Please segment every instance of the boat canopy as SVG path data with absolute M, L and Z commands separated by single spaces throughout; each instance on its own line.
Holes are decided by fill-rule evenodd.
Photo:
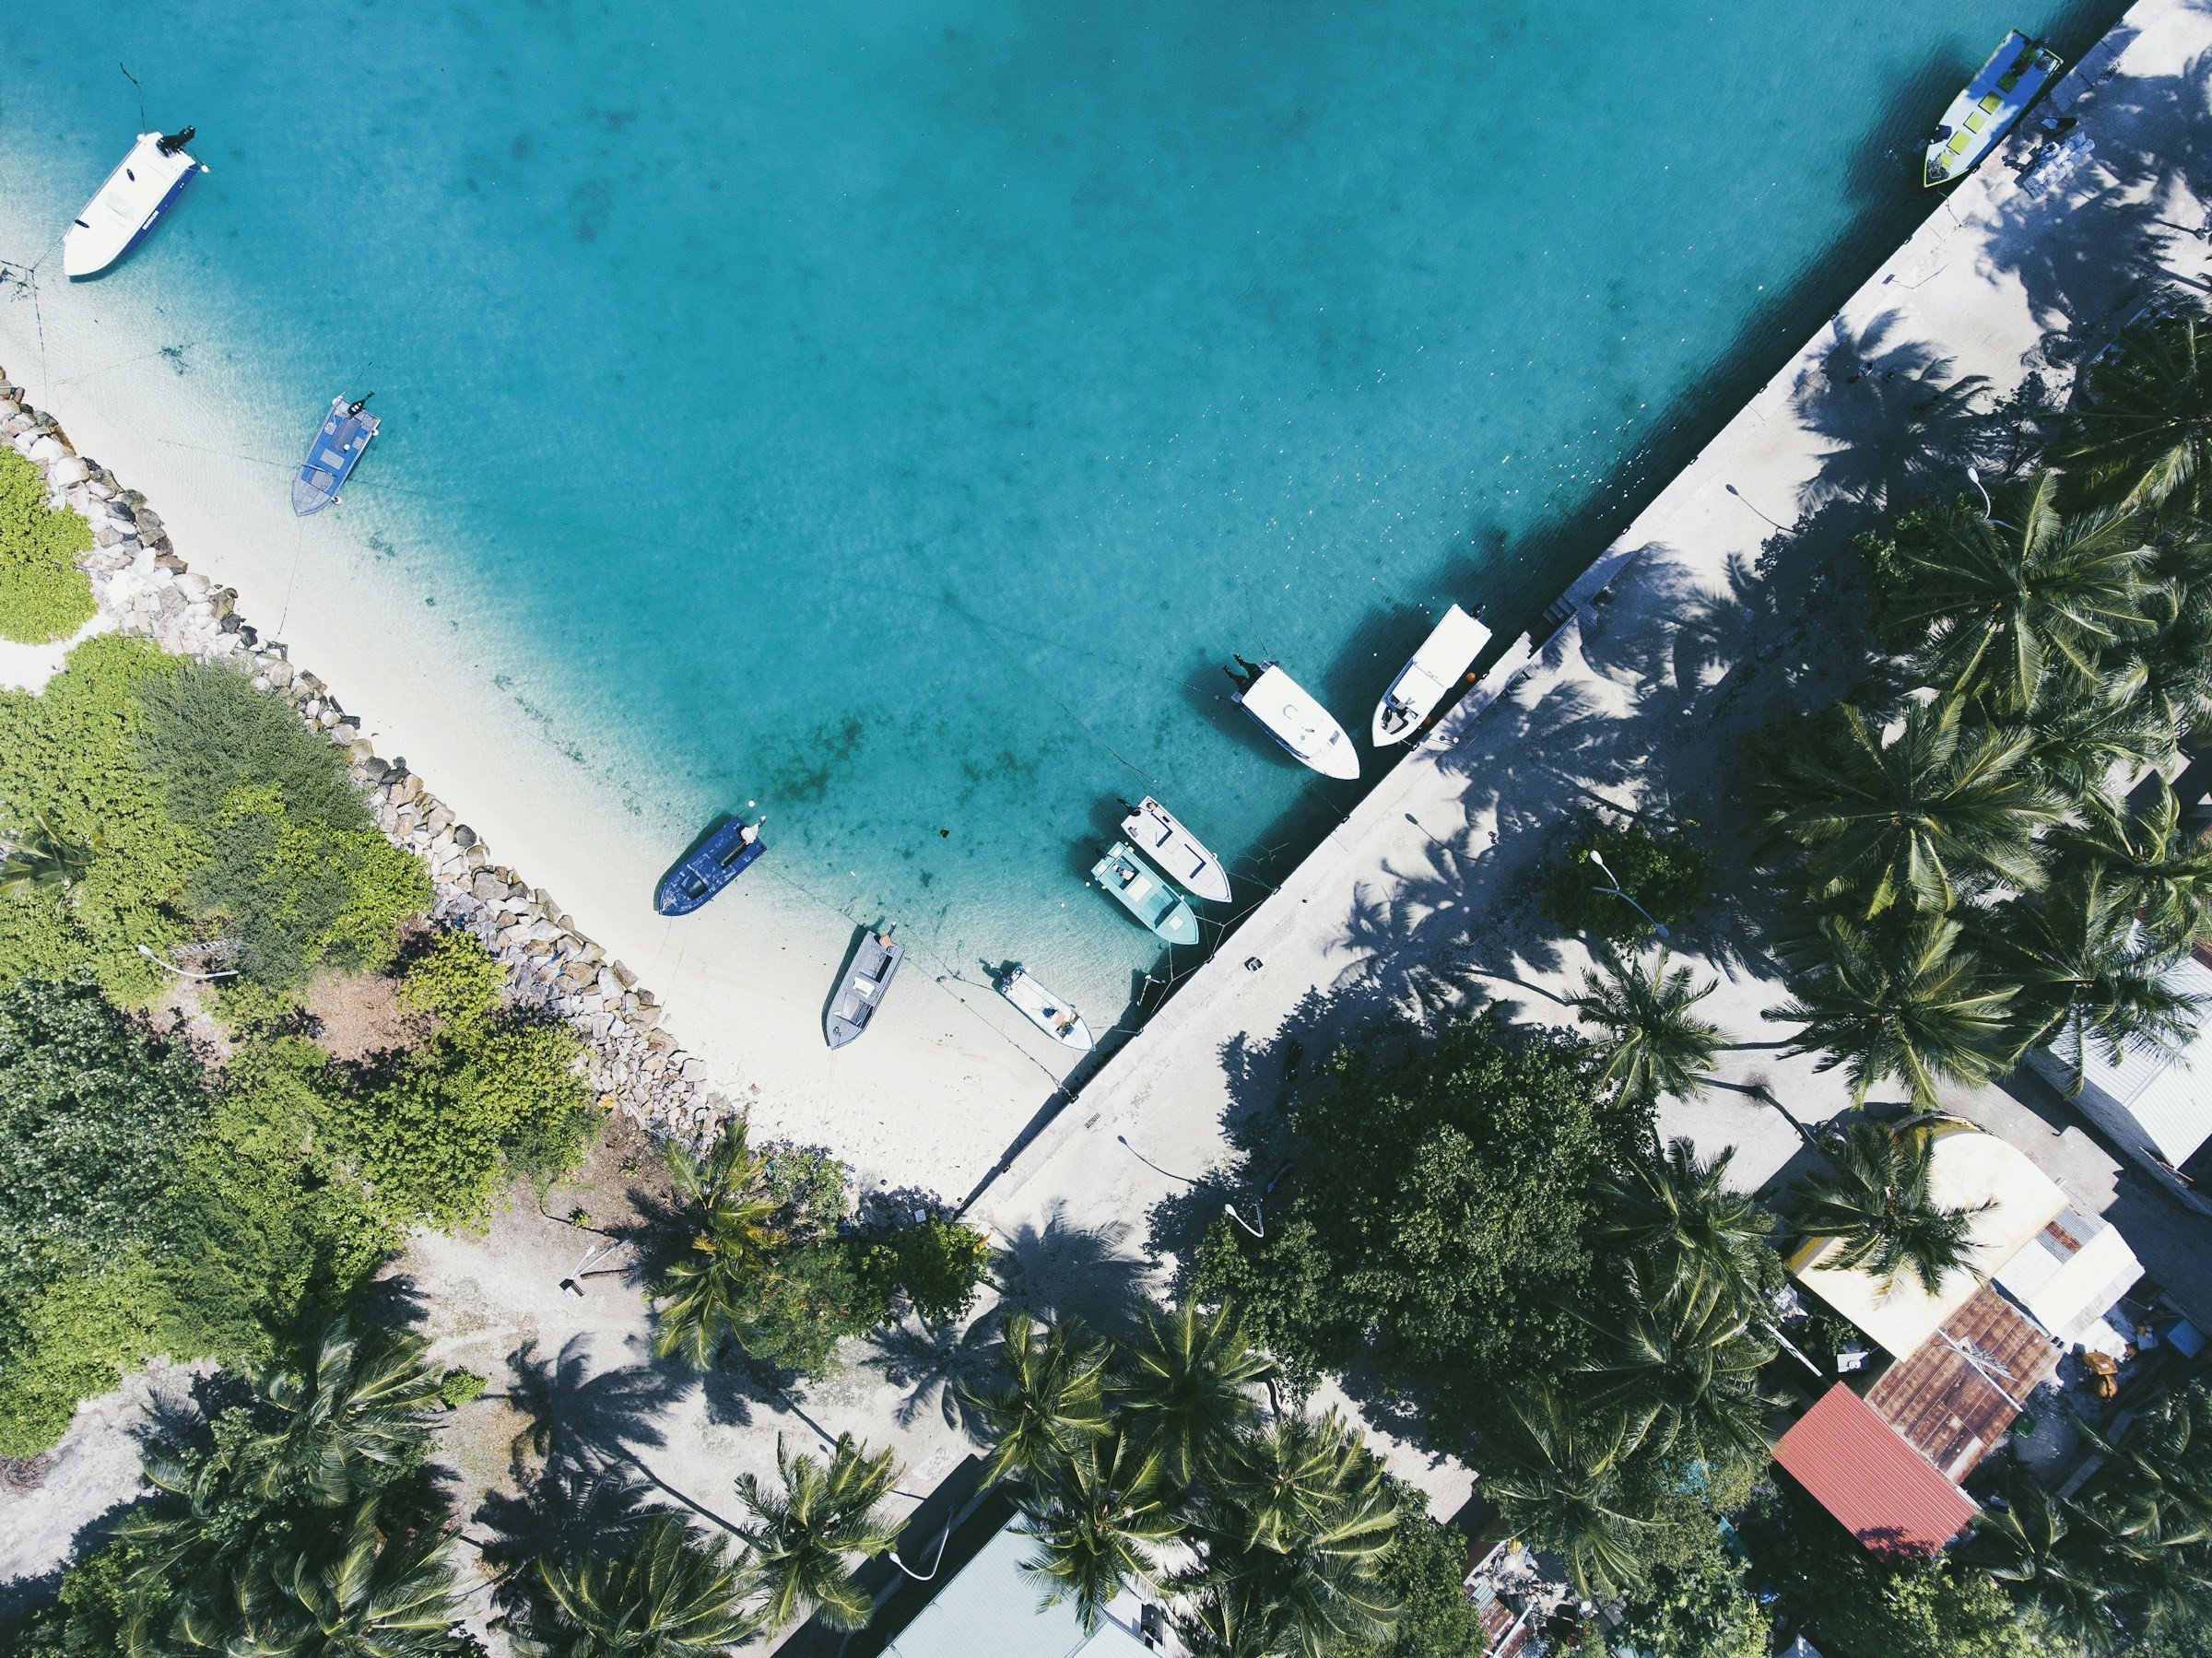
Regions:
M 1290 753 L 1307 766 L 1332 777 L 1351 781 L 1359 775 L 1359 762 L 1356 747 L 1335 717 L 1278 665 L 1270 661 L 1235 698 Z

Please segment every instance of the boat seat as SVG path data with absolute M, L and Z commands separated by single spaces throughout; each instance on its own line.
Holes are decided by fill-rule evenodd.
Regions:
M 1953 137 L 1947 148 L 1955 153 L 1963 153 L 1971 144 L 1973 135 L 1967 132 L 1962 132 Z
M 1980 108 L 1984 112 L 1994 113 L 2001 107 L 2002 100 L 1998 94 L 1994 92 L 1984 96 L 1980 104 Z

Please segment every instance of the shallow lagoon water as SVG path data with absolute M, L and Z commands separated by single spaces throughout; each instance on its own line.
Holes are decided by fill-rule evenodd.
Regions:
M 0 149 L 13 209 L 43 200 L 57 232 L 136 131 L 140 78 L 152 124 L 196 123 L 210 173 L 147 246 L 102 282 L 151 348 L 221 390 L 216 444 L 264 460 L 276 490 L 331 393 L 374 391 L 384 429 L 337 512 L 302 539 L 302 557 L 346 560 L 612 785 L 677 852 L 710 815 L 756 801 L 771 814 L 773 877 L 857 921 L 888 915 L 942 964 L 1014 957 L 1103 1009 L 1158 953 L 1083 877 L 1124 797 L 1156 792 L 1247 876 L 1278 874 L 1358 794 L 1297 769 L 1228 702 L 1230 653 L 1277 656 L 1362 736 L 1374 699 L 1435 612 L 1455 599 L 1517 629 L 1924 212 L 1914 141 L 2008 26 L 2051 30 L 2071 58 L 2118 7 L 2105 4 L 1575 0 L 1534 8 L 1420 1 L 1081 6 L 903 0 L 586 6 L 543 0 L 283 7 L 264 0 L 73 1 L 11 18 Z

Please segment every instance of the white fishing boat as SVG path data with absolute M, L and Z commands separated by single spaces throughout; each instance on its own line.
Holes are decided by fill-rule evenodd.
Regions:
M 1067 1002 L 1041 983 L 1017 963 L 1008 967 L 994 982 L 994 988 L 1037 1027 L 1062 1046 L 1079 1052 L 1090 1052 L 1096 1044 L 1088 1025 Z
M 1374 746 L 1384 747 L 1404 742 L 1413 735 L 1464 678 L 1492 636 L 1487 626 L 1454 603 L 1390 685 L 1374 711 L 1371 732 Z
M 1929 141 L 1925 153 L 1924 182 L 1929 188 L 1950 182 L 1965 175 L 1990 152 L 2062 70 L 2064 61 L 2041 44 L 2017 29 L 2009 32 L 2001 45 L 1953 100 Z
M 1288 753 L 1307 766 L 1335 779 L 1354 780 L 1360 774 L 1357 748 L 1336 719 L 1274 662 L 1254 664 L 1239 656 L 1244 675 L 1228 669 L 1238 688 L 1232 699 L 1255 718 Z
M 143 239 L 173 205 L 192 178 L 207 170 L 184 150 L 195 130 L 190 126 L 171 136 L 153 132 L 138 135 L 134 146 L 66 231 L 63 242 L 63 268 L 68 277 L 90 276 L 107 268 Z
M 1225 903 L 1231 900 L 1230 885 L 1222 862 L 1155 798 L 1148 795 L 1135 807 L 1126 806 L 1121 826 L 1124 836 L 1172 880 L 1201 900 Z

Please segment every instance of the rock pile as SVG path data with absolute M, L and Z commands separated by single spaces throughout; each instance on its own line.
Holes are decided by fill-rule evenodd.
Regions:
M 21 390 L 0 376 L 0 439 L 41 467 L 55 506 L 76 510 L 92 525 L 94 546 L 80 558 L 102 617 L 121 631 L 150 640 L 171 653 L 237 663 L 259 688 L 276 690 L 296 704 L 303 720 L 349 752 L 353 775 L 390 840 L 423 857 L 434 880 L 436 919 L 475 934 L 508 968 L 510 1000 L 563 1019 L 584 1039 L 591 1055 L 590 1082 L 604 1109 L 619 1111 L 651 1133 L 700 1138 L 733 1108 L 705 1085 L 703 1064 L 662 1028 L 662 1005 L 630 970 L 581 932 L 550 894 L 495 862 L 487 845 L 398 758 L 382 758 L 323 680 L 291 662 L 285 643 L 265 638 L 240 614 L 236 590 L 216 586 L 177 557 L 159 515 L 96 463 L 78 455 L 52 417 L 24 406 Z

